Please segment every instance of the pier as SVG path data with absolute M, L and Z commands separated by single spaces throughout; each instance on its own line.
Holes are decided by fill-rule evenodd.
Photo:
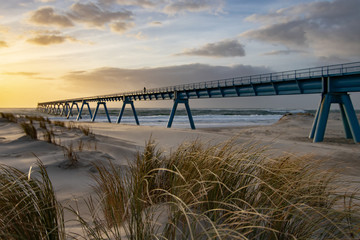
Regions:
M 100 107 L 104 108 L 108 121 L 111 122 L 106 105 L 108 102 L 119 101 L 123 103 L 116 123 L 120 123 L 126 106 L 130 105 L 137 125 L 140 125 L 137 115 L 134 103 L 136 101 L 146 101 L 173 100 L 174 103 L 170 115 L 167 127 L 171 128 L 178 104 L 184 104 L 187 112 L 191 128 L 195 130 L 195 124 L 193 120 L 190 105 L 190 100 L 204 98 L 254 97 L 258 96 L 319 94 L 321 98 L 309 136 L 315 142 L 323 142 L 327 122 L 331 104 L 335 103 L 339 105 L 345 132 L 346 138 L 353 139 L 355 143 L 360 143 L 360 130 L 359 123 L 349 93 L 354 92 L 360 92 L 360 62 L 349 63 L 325 66 L 287 71 L 230 78 L 213 81 L 209 81 L 158 88 L 146 89 L 135 91 L 88 97 L 51 101 L 38 103 L 38 110 L 45 113 L 60 115 L 69 118 L 74 115 L 74 107 L 77 111 L 76 121 L 81 120 L 83 109 L 87 107 L 92 121 L 95 121 L 98 111 Z M 91 111 L 90 103 L 97 103 L 94 112 Z

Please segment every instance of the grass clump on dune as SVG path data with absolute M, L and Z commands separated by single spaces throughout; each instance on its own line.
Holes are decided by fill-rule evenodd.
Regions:
M 24 131 L 27 136 L 28 136 L 32 139 L 37 139 L 37 131 L 33 124 L 31 123 L 22 122 L 20 125 Z
M 0 117 L 3 118 L 7 119 L 9 122 L 13 122 L 15 123 L 17 122 L 17 118 L 14 114 L 10 113 L 4 113 L 0 112 Z
M 54 121 L 51 123 L 55 125 L 53 126 L 65 127 L 65 122 L 61 121 Z
M 158 151 L 154 142 L 150 140 L 147 144 L 143 153 L 138 155 L 135 162 L 127 169 L 110 166 L 96 165 L 99 174 L 94 176 L 97 183 L 98 198 L 89 200 L 91 216 L 90 223 L 78 215 L 88 237 L 99 240 L 105 237 L 119 239 L 124 235 L 130 239 L 147 239 L 151 238 L 164 239 L 347 239 L 359 237 L 360 216 L 359 207 L 352 201 L 360 201 L 357 193 L 347 195 L 339 190 L 334 183 L 336 179 L 334 174 L 328 171 L 321 170 L 320 166 L 310 158 L 285 156 L 272 159 L 266 156 L 263 149 L 252 146 L 235 146 L 234 141 L 212 146 L 205 145 L 198 141 L 182 145 L 167 156 Z M 101 214 L 96 207 L 100 204 Z
M 38 161 L 39 170 L 36 174 L 41 178 L 41 181 L 36 179 L 25 173 L 11 167 L 0 165 L 0 239 L 48 239 L 50 240 L 65 239 L 63 224 L 63 214 L 62 209 L 55 198 L 53 187 L 47 174 L 44 166 Z

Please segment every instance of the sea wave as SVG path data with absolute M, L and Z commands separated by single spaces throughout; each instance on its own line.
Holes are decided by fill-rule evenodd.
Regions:
M 275 123 L 286 113 L 303 113 L 308 111 L 299 109 L 285 110 L 261 109 L 191 109 L 196 128 L 218 127 L 239 126 L 264 125 L 269 125 Z M 141 109 L 136 109 L 137 114 L 141 125 L 150 126 L 162 126 L 166 127 L 169 119 L 170 111 L 169 109 Z M 173 127 L 184 128 L 189 128 L 189 121 L 185 109 L 178 109 L 173 122 Z M 136 125 L 132 111 L 130 109 L 126 109 L 120 123 Z M 46 115 L 50 120 L 65 121 L 75 121 L 77 112 L 78 111 L 74 110 L 74 115 L 68 119 L 64 117 L 52 115 Z M 10 111 L 19 114 L 29 115 L 40 114 L 34 109 L 13 109 Z M 109 109 L 109 113 L 112 123 L 116 122 L 119 114 L 119 109 Z M 106 122 L 108 121 L 104 110 L 100 110 L 96 118 L 96 122 Z M 84 110 L 81 121 L 91 121 L 89 113 Z

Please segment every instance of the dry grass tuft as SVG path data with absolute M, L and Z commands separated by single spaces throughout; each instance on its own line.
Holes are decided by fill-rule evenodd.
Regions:
M 97 183 L 96 189 L 98 194 L 97 202 L 93 199 L 87 200 L 92 215 L 90 223 L 79 215 L 88 238 L 99 239 L 103 236 L 120 240 L 122 231 L 130 239 L 147 239 L 151 238 L 164 239 L 347 239 L 359 237 L 360 216 L 359 205 L 354 204 L 359 198 L 358 193 L 348 194 L 340 192 L 334 183 L 336 176 L 331 172 L 321 170 L 317 163 L 307 157 L 284 156 L 272 160 L 266 156 L 263 149 L 253 145 L 236 146 L 234 140 L 210 147 L 198 141 L 182 145 L 167 157 L 158 151 L 152 139 L 146 145 L 144 152 L 138 155 L 135 163 L 131 164 L 128 170 L 112 166 L 95 165 L 99 174 L 94 176 Z M 157 225 L 158 207 L 167 214 L 167 220 Z M 94 206 L 101 206 L 100 214 Z
M 29 116 L 27 115 L 24 117 L 30 121 L 36 121 L 46 123 L 46 122 L 49 123 L 48 120 L 41 116 Z
M 85 136 L 93 135 L 92 131 L 91 130 L 88 126 L 79 126 L 78 128 L 80 129 Z
M 44 141 L 48 142 L 49 143 L 55 144 L 56 146 L 55 134 L 52 128 L 51 130 L 46 129 L 43 136 L 44 136 Z
M 61 121 L 53 121 L 52 123 L 54 126 L 65 127 L 65 122 Z
M 4 113 L 0 112 L 0 117 L 3 118 L 7 119 L 9 122 L 13 122 L 16 123 L 17 121 L 17 119 L 15 115 L 11 113 Z
M 33 124 L 31 123 L 22 122 L 20 125 L 24 131 L 27 136 L 30 136 L 31 139 L 37 139 L 37 131 Z
M 78 157 L 74 149 L 72 144 L 71 143 L 68 147 L 64 146 L 63 147 L 64 154 L 65 158 L 69 161 L 66 163 L 66 167 L 68 168 L 72 168 L 77 167 L 79 160 L 78 162 Z
M 61 206 L 56 200 L 53 188 L 45 168 L 40 161 L 38 163 L 39 171 L 32 174 L 27 174 L 11 167 L 0 165 L 0 239 L 59 239 L 65 239 L 63 220 L 63 211 Z M 31 176 L 38 175 L 42 180 L 38 180 Z
M 41 128 L 45 130 L 47 130 L 47 127 L 46 122 L 41 121 L 42 122 L 39 122 L 40 129 Z

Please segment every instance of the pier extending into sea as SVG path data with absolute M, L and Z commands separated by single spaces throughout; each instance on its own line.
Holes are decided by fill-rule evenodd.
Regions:
M 111 122 L 107 107 L 107 102 L 119 101 L 123 102 L 122 107 L 119 113 L 116 123 L 120 123 L 126 106 L 130 105 L 137 125 L 140 125 L 137 115 L 134 102 L 150 100 L 156 101 L 161 100 L 174 100 L 167 127 L 171 128 L 178 104 L 184 104 L 187 112 L 191 128 L 195 130 L 195 124 L 192 115 L 189 102 L 193 99 L 208 98 L 249 97 L 279 95 L 292 95 L 321 94 L 321 100 L 319 104 L 309 136 L 315 142 L 323 142 L 327 122 L 331 104 L 335 103 L 339 105 L 345 132 L 346 138 L 353 139 L 355 143 L 360 143 L 360 130 L 359 123 L 349 93 L 354 92 L 360 92 L 360 62 L 349 63 L 271 73 L 237 77 L 213 81 L 209 81 L 158 88 L 144 89 L 137 91 L 117 93 L 113 94 L 52 101 L 38 103 L 38 110 L 50 114 L 60 115 L 69 118 L 74 115 L 75 107 L 77 112 L 76 121 L 80 120 L 84 107 L 87 107 L 92 121 L 95 121 L 99 108 L 103 107 L 105 111 L 108 121 Z M 90 103 L 96 103 L 95 112 L 91 111 Z

